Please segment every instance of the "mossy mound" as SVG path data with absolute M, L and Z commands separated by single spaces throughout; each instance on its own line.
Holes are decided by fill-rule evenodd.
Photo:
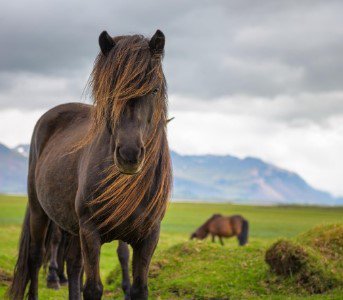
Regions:
M 224 247 L 218 244 L 198 241 L 189 241 L 187 242 L 178 244 L 157 253 L 154 257 L 150 267 L 149 278 L 149 287 L 151 299 L 161 298 L 162 299 L 219 299 L 240 298 L 253 298 L 260 294 L 263 289 L 264 277 L 267 270 L 263 260 L 263 249 L 252 248 L 248 245 L 247 247 Z M 119 268 L 113 271 L 107 280 L 108 283 L 114 284 L 115 297 L 120 297 L 121 293 L 120 288 L 120 282 L 121 274 Z
M 308 254 L 303 247 L 299 246 L 290 241 L 286 240 L 279 240 L 270 247 L 266 252 L 265 259 L 272 271 L 278 275 L 291 276 L 299 272 L 308 262 L 309 258 Z
M 280 240 L 275 243 L 266 251 L 265 260 L 270 267 L 271 271 L 280 276 L 288 277 L 294 280 L 296 284 L 301 286 L 311 293 L 323 293 L 331 289 L 342 285 L 342 247 L 343 241 L 342 237 L 343 229 L 343 225 L 337 225 L 319 226 L 299 236 L 296 241 L 286 240 Z
M 323 255 L 330 260 L 332 260 L 343 263 L 343 224 L 332 224 L 330 225 L 322 225 L 315 227 L 307 232 L 298 236 L 297 241 L 298 241 L 309 246 Z
M 326 256 L 311 244 L 312 239 L 301 236 L 294 240 L 281 240 L 276 243 L 266 252 L 266 244 L 253 239 L 246 247 L 239 247 L 233 242 L 229 245 L 223 246 L 206 241 L 187 241 L 183 243 L 175 244 L 170 247 L 158 248 L 151 263 L 149 275 L 149 299 L 246 299 L 267 298 L 284 299 L 291 296 L 297 299 L 311 298 L 316 294 L 327 292 L 327 295 L 340 295 L 342 288 L 338 288 L 342 282 L 335 268 L 337 264 L 336 246 L 333 247 L 329 241 L 325 243 L 332 246 L 331 254 Z M 107 277 L 108 291 L 115 292 L 110 296 L 116 299 L 122 298 L 120 265 L 118 265 Z M 269 262 L 274 272 L 269 272 L 265 259 Z M 326 233 L 328 229 L 322 228 L 321 232 Z M 312 236 L 311 230 L 307 236 Z M 322 294 L 317 297 L 326 297 Z

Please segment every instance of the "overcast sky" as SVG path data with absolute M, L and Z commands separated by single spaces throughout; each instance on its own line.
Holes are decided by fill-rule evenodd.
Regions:
M 98 49 L 97 39 L 100 32 L 105 29 L 112 35 L 140 33 L 150 36 L 159 28 L 166 34 L 165 71 L 169 87 L 170 115 L 176 117 L 169 127 L 170 144 L 172 149 L 185 154 L 229 154 L 241 157 L 256 156 L 281 167 L 297 172 L 315 187 L 329 191 L 335 195 L 343 195 L 343 67 L 343 1 L 202 1 L 198 0 L 186 1 L 66 1 L 7 1 L 1 0 L 0 25 L 0 141 L 10 146 L 29 142 L 34 123 L 45 110 L 59 103 L 74 101 L 89 101 L 83 91 Z

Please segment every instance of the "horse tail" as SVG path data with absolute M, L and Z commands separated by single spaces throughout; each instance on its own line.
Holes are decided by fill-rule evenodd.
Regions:
M 25 290 L 30 278 L 29 277 L 29 261 L 30 239 L 31 241 L 30 232 L 30 210 L 28 206 L 27 207 L 26 212 L 23 225 L 22 224 L 22 229 L 19 246 L 19 252 L 16 264 L 14 270 L 13 280 L 10 286 L 8 292 L 9 299 L 20 300 L 24 298 Z
M 242 221 L 242 228 L 241 232 L 238 236 L 239 244 L 241 246 L 245 245 L 248 241 L 249 225 L 248 221 L 244 219 Z

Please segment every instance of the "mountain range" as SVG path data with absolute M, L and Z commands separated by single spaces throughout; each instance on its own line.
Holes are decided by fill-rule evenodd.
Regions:
M 216 202 L 223 202 L 271 204 L 304 204 L 327 205 L 343 205 L 343 199 L 334 197 L 330 194 L 314 188 L 297 174 L 280 168 L 256 158 L 250 157 L 242 159 L 228 155 L 224 156 L 210 155 L 181 155 L 171 150 L 174 178 L 173 198 L 177 199 Z M 26 182 L 29 145 L 20 145 L 12 149 L 0 144 L 0 193 L 26 193 Z

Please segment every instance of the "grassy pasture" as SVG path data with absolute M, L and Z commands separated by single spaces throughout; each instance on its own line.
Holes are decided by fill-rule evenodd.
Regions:
M 159 245 L 154 256 L 149 284 L 151 299 L 257 299 L 302 299 L 306 298 L 323 299 L 343 299 L 343 288 L 337 288 L 325 294 L 314 296 L 287 280 L 282 281 L 269 272 L 269 268 L 264 261 L 265 250 L 276 240 L 280 238 L 293 238 L 319 224 L 343 222 L 343 208 L 301 207 L 294 206 L 286 207 L 279 207 L 247 206 L 227 204 L 211 204 L 171 203 L 162 225 L 162 231 Z M 3 298 L 7 285 L 6 278 L 11 272 L 14 266 L 21 223 L 23 218 L 27 199 L 24 197 L 0 196 L 0 299 Z M 212 244 L 209 239 L 202 242 L 188 242 L 189 234 L 213 213 L 232 214 L 241 214 L 250 221 L 250 236 L 249 243 L 246 247 L 238 248 L 236 239 L 225 240 L 225 247 L 216 244 Z M 122 294 L 119 285 L 120 280 L 115 242 L 102 246 L 101 263 L 101 273 L 104 286 L 104 299 L 122 299 Z M 45 275 L 41 271 L 39 295 L 41 299 L 67 299 L 67 291 L 64 287 L 59 291 L 52 291 L 45 288 Z

